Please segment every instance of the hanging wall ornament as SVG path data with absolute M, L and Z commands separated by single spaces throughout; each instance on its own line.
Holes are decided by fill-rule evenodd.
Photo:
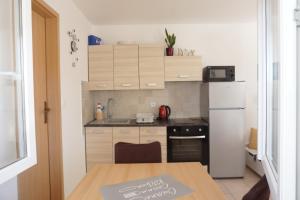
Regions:
M 72 31 L 68 31 L 68 34 L 71 40 L 70 43 L 70 53 L 73 58 L 72 67 L 76 67 L 77 62 L 78 64 L 79 58 L 77 54 L 78 50 L 78 46 L 79 40 L 76 34 L 76 32 L 74 28 Z

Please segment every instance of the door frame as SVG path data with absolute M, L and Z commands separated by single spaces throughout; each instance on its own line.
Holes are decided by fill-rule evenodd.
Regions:
M 50 199 L 55 200 L 60 200 L 64 199 L 63 169 L 62 148 L 61 114 L 61 100 L 60 73 L 60 69 L 59 30 L 59 14 L 42 0 L 32 0 L 32 10 L 45 17 L 46 29 L 46 51 L 46 65 L 47 87 L 47 99 L 48 105 L 51 110 L 48 114 L 48 130 L 49 152 L 50 197 Z

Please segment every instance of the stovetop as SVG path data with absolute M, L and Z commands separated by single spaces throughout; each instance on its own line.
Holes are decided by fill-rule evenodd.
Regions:
M 179 118 L 177 119 L 171 119 L 168 121 L 168 125 L 171 126 L 206 126 L 209 124 L 200 118 Z

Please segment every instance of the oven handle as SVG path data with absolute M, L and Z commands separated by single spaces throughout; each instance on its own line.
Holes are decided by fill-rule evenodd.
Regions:
M 207 137 L 204 135 L 200 136 L 169 136 L 169 139 L 181 140 L 194 139 L 204 139 Z

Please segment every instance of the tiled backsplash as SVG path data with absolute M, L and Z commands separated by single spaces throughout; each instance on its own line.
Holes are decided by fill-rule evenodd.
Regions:
M 169 105 L 172 111 L 171 118 L 175 118 L 200 117 L 200 82 L 168 82 L 164 90 L 146 90 L 100 91 L 87 92 L 83 91 L 83 109 L 84 119 L 89 119 L 94 116 L 95 109 L 92 109 L 93 114 L 87 112 L 91 112 L 91 108 L 96 106 L 98 102 L 102 103 L 105 107 L 105 113 L 106 111 L 107 101 L 110 97 L 114 99 L 112 106 L 112 110 L 113 118 L 135 118 L 136 113 L 141 112 L 153 112 L 157 117 L 158 113 L 159 105 Z M 89 105 L 92 103 L 94 105 Z M 85 122 L 88 120 L 84 120 Z
M 92 92 L 88 91 L 84 84 L 82 84 L 82 118 L 82 123 L 85 124 L 93 120 L 95 115 L 95 110 L 96 106 L 94 104 L 94 100 Z

